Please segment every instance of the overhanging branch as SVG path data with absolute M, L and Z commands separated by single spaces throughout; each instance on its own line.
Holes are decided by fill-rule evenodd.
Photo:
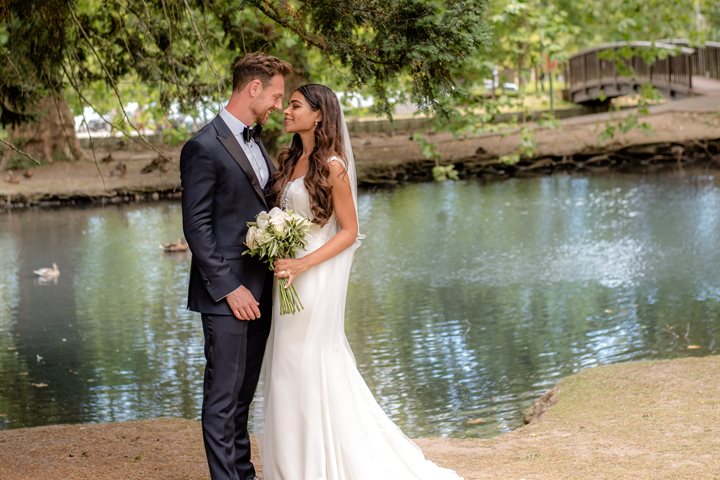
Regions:
M 2 143 L 8 147 L 12 150 L 30 159 L 36 163 L 36 164 L 41 165 L 41 162 L 33 156 L 21 149 L 17 147 L 13 144 L 3 139 L 0 139 L 1 144 Z

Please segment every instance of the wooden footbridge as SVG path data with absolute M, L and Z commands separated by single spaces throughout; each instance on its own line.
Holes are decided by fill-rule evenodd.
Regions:
M 638 41 L 606 44 L 577 53 L 570 58 L 566 67 L 567 88 L 563 93 L 566 100 L 580 104 L 605 104 L 612 98 L 639 92 L 644 84 L 651 84 L 667 97 L 676 98 L 697 94 L 720 92 L 720 42 L 708 42 L 702 47 L 690 48 L 687 40 L 670 40 L 661 42 L 648 42 Z

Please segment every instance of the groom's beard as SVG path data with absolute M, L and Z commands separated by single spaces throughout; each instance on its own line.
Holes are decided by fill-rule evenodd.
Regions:
M 266 124 L 268 120 L 270 115 L 276 109 L 272 107 L 262 112 L 256 113 L 258 112 L 254 112 L 255 118 L 255 123 L 256 123 L 260 125 L 264 125 Z

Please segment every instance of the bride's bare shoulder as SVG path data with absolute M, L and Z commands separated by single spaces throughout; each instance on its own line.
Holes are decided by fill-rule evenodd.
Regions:
M 333 152 L 329 157 L 327 161 L 331 165 L 335 163 L 341 165 L 343 169 L 346 168 L 347 164 L 345 158 L 340 154 Z

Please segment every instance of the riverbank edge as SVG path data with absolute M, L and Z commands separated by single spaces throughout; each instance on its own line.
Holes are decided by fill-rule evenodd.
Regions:
M 487 181 L 524 177 L 546 176 L 560 173 L 589 175 L 614 171 L 650 173 L 661 170 L 700 169 L 720 171 L 720 137 L 667 142 L 643 143 L 621 146 L 613 145 L 591 148 L 585 148 L 576 153 L 559 155 L 547 154 L 524 159 L 512 164 L 505 162 L 495 154 L 479 149 L 475 155 L 440 161 L 441 165 L 453 165 L 460 179 L 478 178 Z M 37 206 L 51 207 L 96 204 L 101 205 L 136 202 L 151 202 L 163 199 L 178 199 L 182 196 L 178 172 L 171 172 L 156 183 L 137 185 L 130 183 L 110 188 L 85 191 L 39 192 L 24 193 L 0 192 L 0 204 L 5 210 Z M 432 169 L 436 164 L 434 160 L 421 158 L 398 162 L 376 161 L 364 161 L 357 164 L 358 184 L 361 189 L 394 187 L 402 184 L 433 181 Z
M 590 478 L 595 479 L 712 479 L 720 475 L 720 355 L 622 363 L 590 368 L 562 379 L 552 395 L 545 395 L 545 413 L 518 430 L 490 439 L 422 439 L 416 441 L 430 459 L 463 475 L 466 480 L 521 478 L 537 480 Z M 105 479 L 203 479 L 207 476 L 199 422 L 193 420 L 162 418 L 119 423 L 62 425 L 0 431 L 0 478 L 19 480 L 43 478 L 88 479 L 100 476 Z M 256 460 L 260 473 L 263 466 Z
M 643 128 L 626 129 L 623 123 L 633 119 L 631 110 L 590 115 L 562 120 L 558 126 L 531 125 L 534 156 L 513 163 L 509 161 L 524 141 L 522 132 L 517 129 L 459 137 L 447 132 L 424 131 L 425 140 L 434 146 L 440 165 L 453 165 L 460 178 L 480 178 L 486 182 L 518 177 L 542 176 L 565 172 L 569 174 L 588 175 L 613 171 L 651 172 L 666 169 L 720 170 L 720 98 L 706 96 L 671 102 L 651 108 L 651 112 L 642 118 Z M 95 161 L 75 162 L 56 162 L 24 171 L 4 172 L 0 178 L 0 208 L 6 211 L 29 206 L 51 207 L 69 205 L 97 205 L 179 198 L 181 194 L 179 168 L 180 146 L 163 148 L 163 153 L 128 143 L 122 148 L 87 151 L 88 157 Z M 437 161 L 428 158 L 410 133 L 389 131 L 381 134 L 353 137 L 353 145 L 360 187 L 366 189 L 390 187 L 406 183 L 432 181 L 432 170 Z M 608 128 L 616 132 L 606 139 Z
M 565 154 L 544 154 L 521 159 L 514 163 L 508 163 L 493 153 L 479 149 L 475 155 L 440 161 L 440 165 L 453 165 L 460 179 L 479 178 L 486 181 L 543 176 L 561 173 L 574 174 L 601 174 L 609 172 L 627 172 L 648 173 L 665 170 L 699 169 L 720 170 L 720 136 L 667 142 L 640 143 L 623 146 L 615 144 L 604 146 L 584 148 L 575 153 Z M 405 183 L 433 181 L 432 168 L 437 164 L 432 159 L 417 159 L 393 164 L 380 162 L 358 164 L 358 183 L 361 188 L 393 186 Z

